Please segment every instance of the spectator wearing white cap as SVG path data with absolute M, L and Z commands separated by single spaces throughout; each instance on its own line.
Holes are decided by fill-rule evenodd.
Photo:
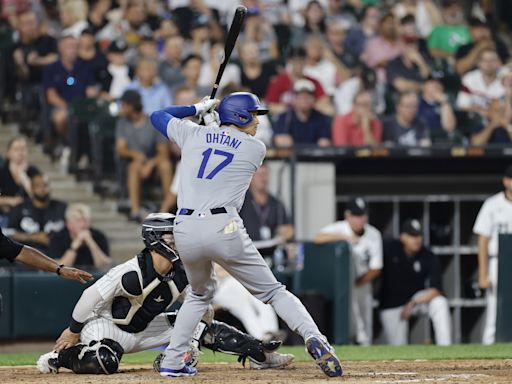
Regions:
M 330 138 L 331 134 L 330 129 L 331 120 L 328 116 L 321 113 L 314 108 L 315 102 L 315 85 L 310 80 L 304 79 L 299 79 L 294 84 L 294 93 L 291 107 L 285 112 L 280 115 L 274 125 L 274 144 L 278 147 L 290 147 L 299 144 L 299 145 L 316 144 L 320 146 L 329 146 L 331 143 Z

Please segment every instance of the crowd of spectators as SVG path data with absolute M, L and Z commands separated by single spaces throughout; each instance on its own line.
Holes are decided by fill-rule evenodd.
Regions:
M 247 18 L 237 46 L 220 85 L 220 91 L 246 89 L 258 95 L 271 109 L 270 123 L 274 134 L 267 144 L 279 146 L 305 145 L 334 146 L 384 145 L 427 146 L 439 143 L 481 145 L 511 143 L 510 101 L 512 86 L 508 48 L 497 34 L 487 2 L 464 0 L 298 0 L 288 1 L 252 0 L 217 2 L 209 0 L 172 1 L 144 0 L 21 0 L 2 2 L 3 30 L 4 91 L 29 111 L 39 111 L 47 115 L 50 134 L 43 135 L 49 150 L 58 156 L 69 154 L 70 107 L 76 99 L 87 97 L 116 103 L 128 88 L 141 94 L 144 114 L 175 102 L 177 90 L 184 86 L 194 89 L 198 98 L 208 93 L 220 63 L 225 35 L 236 3 L 248 6 Z

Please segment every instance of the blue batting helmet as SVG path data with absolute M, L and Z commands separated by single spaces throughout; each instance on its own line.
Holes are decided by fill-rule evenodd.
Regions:
M 255 112 L 259 115 L 263 115 L 268 113 L 268 109 L 262 107 L 259 98 L 252 93 L 244 92 L 235 92 L 225 97 L 220 103 L 218 107 L 218 111 L 221 124 L 233 124 L 240 127 L 244 127 L 251 123 L 253 119 L 251 112 Z

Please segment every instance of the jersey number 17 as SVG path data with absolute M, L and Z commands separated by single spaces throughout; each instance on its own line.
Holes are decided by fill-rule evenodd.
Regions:
M 233 161 L 234 155 L 231 153 L 216 149 L 209 148 L 202 153 L 203 159 L 200 166 L 197 176 L 197 178 L 202 179 L 204 178 L 205 169 L 209 161 L 212 154 L 224 157 L 224 160 L 217 165 L 205 178 L 208 179 L 213 179 L 213 177 L 230 163 Z

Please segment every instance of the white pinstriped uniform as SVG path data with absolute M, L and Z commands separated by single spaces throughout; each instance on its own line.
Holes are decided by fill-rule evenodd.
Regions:
M 123 296 L 133 300 L 133 296 L 131 296 L 125 292 L 122 286 L 121 281 L 122 276 L 128 272 L 133 271 L 137 271 L 140 276 L 141 271 L 136 256 L 126 262 L 111 269 L 108 273 L 98 280 L 95 284 L 103 300 L 96 305 L 93 314 L 87 319 L 84 327 L 81 332 L 81 342 L 88 344 L 92 341 L 107 338 L 117 341 L 123 348 L 125 353 L 135 352 L 157 347 L 168 343 L 170 338 L 172 327 L 167 319 L 165 315 L 161 314 L 155 317 L 142 332 L 134 333 L 127 332 L 121 329 L 116 325 L 111 312 L 112 304 L 115 297 Z M 173 296 L 173 303 L 179 296 L 178 291 L 173 282 L 168 283 L 175 286 L 171 288 L 175 293 Z
M 491 287 L 486 290 L 486 299 L 487 303 L 485 324 L 482 342 L 487 345 L 495 343 L 496 324 L 498 295 L 497 297 L 498 272 L 499 234 L 512 234 L 512 202 L 506 197 L 504 192 L 500 192 L 486 199 L 479 212 L 473 228 L 473 232 L 478 235 L 484 236 L 489 238 L 488 251 L 488 274 Z
M 356 244 L 350 243 L 354 278 L 360 277 L 370 269 L 381 270 L 383 265 L 382 237 L 378 229 L 367 223 L 364 227 L 364 232 Z M 372 284 L 368 283 L 360 287 L 353 286 L 351 291 L 352 295 L 352 317 L 351 332 L 356 339 L 357 343 L 364 345 L 371 345 L 373 338 L 373 305 Z M 355 235 L 347 220 L 343 220 L 328 225 L 320 230 L 320 233 L 343 235 L 351 238 Z

